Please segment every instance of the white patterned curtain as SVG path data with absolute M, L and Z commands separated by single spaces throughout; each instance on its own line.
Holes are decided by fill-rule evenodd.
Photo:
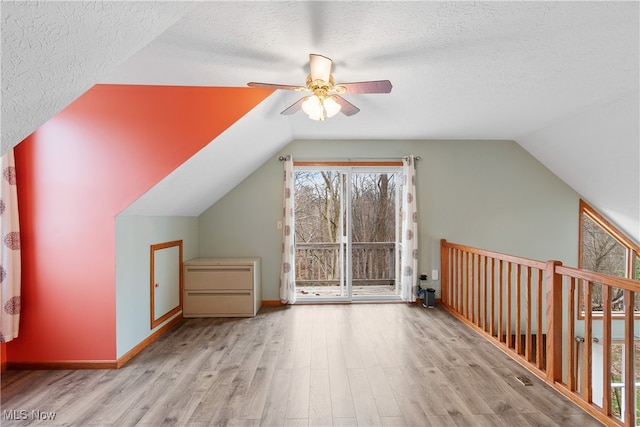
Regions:
M 19 227 L 14 150 L 12 149 L 2 156 L 1 161 L 2 176 L 0 187 L 0 235 L 2 239 L 0 253 L 0 282 L 2 311 L 0 317 L 0 342 L 8 342 L 18 337 L 20 313 L 21 273 L 20 234 Z
M 284 189 L 283 226 L 282 265 L 280 283 L 280 299 L 283 304 L 291 304 L 295 303 L 295 254 L 294 229 L 294 215 L 293 172 L 293 161 L 291 156 L 287 155 L 284 161 Z
M 403 300 L 409 302 L 415 302 L 417 298 L 418 280 L 418 218 L 416 198 L 416 179 L 415 156 L 411 155 L 403 158 L 403 178 L 401 212 L 402 214 L 401 223 L 401 295 Z

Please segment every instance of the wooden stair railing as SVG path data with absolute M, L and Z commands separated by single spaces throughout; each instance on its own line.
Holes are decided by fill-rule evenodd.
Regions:
M 441 295 L 444 308 L 481 334 L 516 361 L 560 392 L 604 424 L 626 426 L 636 425 L 636 377 L 634 367 L 636 344 L 635 329 L 634 292 L 640 292 L 640 281 L 621 278 L 563 266 L 559 261 L 537 261 L 447 242 L 444 238 L 441 242 Z M 620 403 L 612 401 L 613 333 L 623 329 L 620 340 L 622 351 L 618 357 L 623 370 L 619 383 L 624 392 Z M 611 311 L 612 295 L 615 288 L 623 290 L 625 307 L 632 307 L 619 315 Z M 603 310 L 595 315 L 592 309 L 593 289 L 602 286 Z M 595 340 L 602 349 L 601 372 L 594 372 L 593 345 Z M 580 291 L 582 295 L 583 306 L 578 305 Z M 598 397 L 594 403 L 594 389 Z M 602 335 L 598 339 L 593 331 Z

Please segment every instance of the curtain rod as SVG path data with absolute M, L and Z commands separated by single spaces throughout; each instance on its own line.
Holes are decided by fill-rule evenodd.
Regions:
M 405 157 L 396 158 L 392 158 L 386 157 L 382 158 L 368 157 L 338 157 L 334 158 L 297 158 L 294 160 L 301 161 L 353 161 L 351 160 L 358 161 L 381 161 L 385 160 L 392 161 L 396 160 L 401 160 Z M 280 156 L 278 161 L 286 161 L 286 156 Z M 415 160 L 419 161 L 422 158 L 419 156 L 415 156 Z

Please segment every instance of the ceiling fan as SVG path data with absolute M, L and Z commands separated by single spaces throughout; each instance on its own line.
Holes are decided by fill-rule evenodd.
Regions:
M 358 113 L 360 109 L 343 98 L 340 94 L 391 93 L 392 86 L 389 80 L 385 80 L 335 84 L 334 78 L 331 72 L 332 60 L 324 56 L 316 54 L 309 54 L 310 73 L 306 80 L 306 86 L 302 86 L 249 82 L 248 86 L 252 87 L 299 91 L 304 92 L 312 92 L 313 94 L 302 98 L 281 112 L 284 115 L 291 115 L 302 109 L 311 119 L 320 121 L 333 116 L 340 112 L 348 116 Z

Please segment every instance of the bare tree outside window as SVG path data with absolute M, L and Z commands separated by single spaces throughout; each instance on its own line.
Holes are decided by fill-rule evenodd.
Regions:
M 581 222 L 580 239 L 581 251 L 580 268 L 618 277 L 640 280 L 640 263 L 636 247 L 595 211 L 585 203 L 581 201 Z M 611 309 L 613 313 L 623 313 L 625 309 L 624 304 L 624 291 L 619 288 L 611 288 L 611 296 L 612 300 Z M 603 311 L 602 284 L 594 283 L 592 289 L 592 311 L 596 314 Z M 640 312 L 640 293 L 635 293 L 634 310 Z M 580 292 L 582 312 L 584 310 L 582 294 Z
M 320 172 L 301 170 L 294 172 L 295 210 L 295 235 L 297 243 L 324 242 L 334 243 L 338 241 L 340 220 L 340 172 L 324 171 Z
M 396 187 L 395 174 L 358 172 L 352 175 L 352 190 L 351 201 L 352 223 L 352 268 L 354 281 L 363 284 L 394 285 L 395 251 L 395 222 L 394 218 L 396 214 L 395 197 Z
M 389 174 L 365 173 L 354 174 L 352 182 L 352 207 L 353 217 L 352 238 L 354 242 L 395 242 L 395 233 L 393 217 L 395 213 L 395 182 Z
M 596 272 L 619 277 L 625 277 L 626 263 L 626 248 L 617 240 L 596 223 L 587 215 L 583 213 L 582 242 L 582 268 Z M 612 288 L 612 311 L 624 311 L 623 303 L 624 295 L 623 290 L 618 288 Z M 603 311 L 603 302 L 601 285 L 596 285 L 593 290 L 592 311 Z
M 331 171 L 311 171 L 302 170 L 294 172 L 295 212 L 295 237 L 296 247 L 305 248 L 304 262 L 300 262 L 300 257 L 296 256 L 296 275 L 299 280 L 325 280 L 328 285 L 338 278 L 340 266 L 339 253 L 336 249 L 341 235 L 340 224 L 340 207 L 341 181 L 339 172 Z M 312 242 L 314 246 L 304 247 Z

